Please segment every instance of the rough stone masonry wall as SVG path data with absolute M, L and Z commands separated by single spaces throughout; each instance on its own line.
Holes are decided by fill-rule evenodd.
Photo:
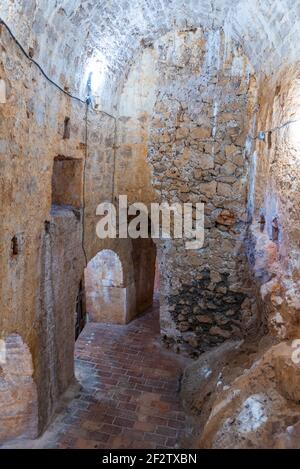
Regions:
M 258 299 L 262 302 L 265 313 L 265 323 L 271 333 L 280 340 L 299 336 L 300 285 L 299 280 L 299 244 L 300 224 L 299 211 L 300 175 L 299 171 L 300 127 L 300 85 L 299 62 L 292 66 L 284 68 L 274 76 L 266 79 L 262 82 L 259 101 L 260 109 L 258 116 L 258 130 L 274 130 L 266 133 L 265 141 L 257 141 L 255 151 L 252 157 L 252 171 L 253 175 L 251 201 L 253 218 L 251 228 L 251 237 L 249 245 L 249 256 L 254 272 L 258 289 Z
M 265 329 L 265 335 L 249 342 L 230 342 L 204 355 L 187 370 L 183 379 L 183 400 L 197 421 L 197 434 L 195 447 L 206 448 L 264 448 L 290 449 L 299 447 L 300 416 L 299 411 L 299 364 L 295 339 L 300 340 L 299 319 L 300 306 L 299 271 L 299 212 L 300 176 L 299 172 L 300 142 L 300 85 L 299 62 L 291 66 L 287 66 L 260 82 L 257 121 L 257 131 L 265 132 L 265 140 L 256 139 L 251 161 L 249 200 L 249 212 L 252 222 L 249 227 L 248 254 L 254 276 L 257 301 L 261 308 Z
M 205 244 L 203 250 L 187 251 L 182 240 L 160 242 L 159 254 L 161 281 L 161 327 L 167 341 L 188 347 L 191 353 L 199 353 L 217 345 L 230 338 L 242 337 L 255 331 L 257 326 L 256 306 L 252 299 L 246 256 L 243 245 L 247 227 L 247 192 L 248 154 L 245 148 L 247 137 L 253 124 L 256 95 L 256 81 L 248 61 L 239 45 L 226 40 L 221 30 L 207 32 L 199 30 L 181 31 L 167 34 L 154 45 L 158 58 L 157 96 L 150 128 L 148 160 L 153 172 L 153 184 L 162 202 L 205 202 Z
M 255 312 L 249 314 L 249 304 L 244 302 L 249 287 L 245 255 L 242 246 L 245 235 L 248 157 L 245 148 L 247 134 L 254 123 L 254 111 L 256 83 L 247 60 L 238 45 L 225 40 L 223 33 L 216 31 L 209 34 L 194 30 L 167 34 L 158 41 L 145 43 L 131 68 L 120 97 L 118 109 L 116 162 L 114 184 L 116 194 L 128 194 L 129 203 L 139 201 L 149 206 L 150 202 L 162 200 L 175 201 L 209 202 L 206 206 L 207 233 L 210 237 L 205 249 L 199 253 L 188 252 L 178 243 L 158 243 L 158 255 L 162 275 L 161 302 L 161 319 L 162 331 L 180 345 L 183 335 L 190 350 L 204 348 L 220 342 L 234 335 L 241 335 L 255 327 Z M 178 294 L 185 293 L 185 299 L 189 304 L 178 304 L 172 318 L 170 314 L 169 296 L 173 296 L 171 303 L 179 303 Z M 229 294 L 225 305 L 223 301 L 229 282 L 235 292 Z M 245 308 L 244 321 L 240 320 L 239 312 L 242 303 Z M 205 286 L 206 294 L 199 303 L 199 293 Z M 206 297 L 212 308 L 206 308 Z M 175 325 L 179 316 L 179 324 L 180 332 Z M 211 281 L 210 269 L 215 281 Z M 218 287 L 217 297 L 213 289 Z M 222 260 L 227 251 L 226 262 Z M 218 240 L 212 247 L 213 239 Z M 198 277 L 202 269 L 203 277 Z M 219 317 L 215 311 L 221 311 Z
M 70 100 L 45 80 L 34 65 L 30 65 L 2 27 L 0 33 L 0 78 L 6 83 L 6 103 L 0 104 L 0 141 L 1 195 L 0 212 L 1 216 L 0 285 L 1 310 L 0 321 L 0 338 L 4 340 L 12 334 L 18 334 L 32 358 L 34 382 L 36 386 L 39 412 L 35 428 L 38 432 L 45 426 L 54 409 L 54 401 L 70 382 L 73 376 L 73 365 L 72 352 L 74 345 L 73 319 L 80 278 L 83 273 L 83 256 L 81 244 L 81 222 L 72 211 L 63 221 L 51 216 L 51 185 L 53 161 L 56 156 L 62 155 L 83 160 L 85 155 L 85 106 Z M 43 250 L 48 231 L 61 234 L 60 238 L 51 239 L 52 245 L 48 247 L 48 255 L 52 256 L 52 278 L 44 259 L 45 249 Z M 44 310 L 43 284 L 50 295 L 54 285 L 54 296 L 56 319 L 49 316 L 49 310 Z M 16 400 L 16 408 L 11 407 L 12 428 L 16 428 L 14 436 L 11 432 L 10 437 L 22 435 L 22 428 L 17 424 L 22 406 L 18 408 Z M 71 130 L 70 139 L 63 139 L 65 116 L 70 118 Z M 52 395 L 50 400 L 50 389 L 59 389 L 58 393 Z M 0 426 L 4 426 L 2 410 L 1 406 Z M 25 391 L 20 397 L 25 401 L 28 395 Z M 49 373 L 53 366 L 58 373 Z M 61 275 L 64 269 L 68 272 L 68 276 Z M 5 381 L 6 387 L 10 381 Z
M 256 137 L 251 160 L 249 196 L 249 215 L 252 221 L 248 231 L 248 254 L 254 277 L 257 302 L 262 309 L 265 335 L 247 342 L 231 341 L 203 355 L 186 370 L 182 385 L 184 403 L 197 421 L 195 448 L 299 448 L 299 366 L 295 339 L 299 340 L 300 335 L 299 324 L 300 299 L 299 278 L 299 203 L 300 93 L 299 62 L 261 80 L 258 99 L 257 130 L 266 134 L 264 140 Z

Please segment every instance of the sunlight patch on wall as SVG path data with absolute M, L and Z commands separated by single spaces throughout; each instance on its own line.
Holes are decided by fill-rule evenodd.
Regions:
M 103 54 L 98 51 L 89 61 L 86 68 L 83 81 L 86 89 L 86 96 L 91 98 L 94 106 L 96 106 L 100 104 L 102 94 L 105 83 L 105 79 L 107 71 L 107 61 Z

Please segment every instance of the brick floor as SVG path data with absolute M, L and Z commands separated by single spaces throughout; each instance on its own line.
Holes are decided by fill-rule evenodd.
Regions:
M 164 349 L 160 342 L 158 316 L 158 305 L 126 326 L 120 326 L 90 323 L 85 328 L 76 344 L 76 376 L 83 387 L 76 396 L 58 416 L 40 441 L 39 447 L 64 448 L 103 448 L 107 449 L 122 448 L 169 448 L 180 447 L 180 442 L 185 433 L 185 416 L 180 404 L 178 392 L 184 359 Z

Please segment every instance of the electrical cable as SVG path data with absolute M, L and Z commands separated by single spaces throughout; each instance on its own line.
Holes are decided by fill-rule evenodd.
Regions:
M 268 130 L 262 130 L 261 133 L 266 134 L 275 132 L 280 130 L 290 125 L 295 123 L 300 122 L 300 119 L 296 119 L 294 120 L 290 120 L 281 125 L 280 125 Z M 251 138 L 254 140 L 260 139 L 259 135 L 255 137 L 251 136 L 250 138 Z
M 0 25 L 3 25 L 19 48 L 29 61 L 33 63 L 39 70 L 46 79 L 59 90 L 69 97 L 82 103 L 85 104 L 84 100 L 78 97 L 73 95 L 67 91 L 49 77 L 45 72 L 38 62 L 37 62 L 26 52 L 24 48 L 15 36 L 8 25 L 5 22 L 1 17 L 0 19 Z
M 49 77 L 37 61 L 36 61 L 26 52 L 24 48 L 18 40 L 13 33 L 10 28 L 2 18 L 0 18 L 0 25 L 4 26 L 12 38 L 29 61 L 33 63 L 39 70 L 46 79 L 54 86 L 59 90 L 70 98 L 82 103 L 83 104 L 87 104 L 87 100 L 89 100 L 89 97 L 85 100 L 68 92 L 57 83 Z M 281 125 L 269 130 L 263 130 L 260 132 L 267 133 L 274 132 L 280 130 L 285 127 L 291 124 L 296 123 L 300 121 L 300 119 L 295 120 L 291 120 Z M 116 117 L 103 110 L 96 110 L 92 105 L 91 108 L 92 110 L 106 115 L 111 118 L 116 119 Z M 259 139 L 259 136 L 254 137 L 252 136 L 250 137 L 254 140 Z
M 90 107 L 96 114 L 97 112 L 113 119 L 115 124 L 114 133 L 114 158 L 112 194 L 112 200 L 114 194 L 116 155 L 117 121 L 116 117 L 103 110 L 96 110 L 92 105 L 91 97 L 89 95 L 85 100 L 68 92 L 57 83 L 49 77 L 37 61 L 36 61 L 29 55 L 13 33 L 10 28 L 2 18 L 0 18 L 0 26 L 3 25 L 9 34 L 26 58 L 37 67 L 46 80 L 60 91 L 71 99 L 86 105 L 85 124 L 85 154 L 83 172 L 83 196 L 82 219 L 82 246 L 86 267 L 88 263 L 88 260 L 85 245 L 85 211 L 86 205 L 85 201 L 86 191 L 86 167 L 88 155 L 88 112 Z
M 57 83 L 48 76 L 39 63 L 32 58 L 26 51 L 5 21 L 0 17 L 0 26 L 3 25 L 6 29 L 9 34 L 19 48 L 28 60 L 35 65 L 47 81 L 57 88 L 60 91 L 70 98 L 79 102 L 85 105 L 90 98 L 88 96 L 85 100 L 79 97 L 74 95 L 63 88 Z M 116 119 L 114 116 L 103 110 L 97 110 L 91 105 L 91 109 L 96 112 L 107 115 L 109 117 Z
M 113 155 L 113 167 L 112 182 L 112 186 L 111 203 L 114 204 L 115 185 L 116 164 L 116 159 L 117 153 L 116 155 L 117 147 L 117 120 L 115 120 L 114 133 Z
M 86 254 L 85 243 L 85 219 L 86 197 L 86 181 L 85 183 L 86 175 L 86 167 L 88 155 L 88 117 L 89 105 L 87 100 L 86 105 L 85 126 L 85 156 L 83 164 L 83 191 L 82 198 L 83 196 L 82 215 L 82 249 L 84 254 L 85 262 L 85 267 L 87 267 L 88 263 L 87 252 Z

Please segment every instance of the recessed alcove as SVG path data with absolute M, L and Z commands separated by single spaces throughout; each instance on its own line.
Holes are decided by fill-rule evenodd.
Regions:
M 54 158 L 52 180 L 52 204 L 60 206 L 70 206 L 76 208 L 80 208 L 82 204 L 81 202 L 82 198 L 83 182 L 82 177 L 83 167 L 83 163 L 81 159 L 72 158 L 60 155 Z
M 69 117 L 65 117 L 64 124 L 64 130 L 63 139 L 65 140 L 70 139 L 71 126 L 71 122 Z

